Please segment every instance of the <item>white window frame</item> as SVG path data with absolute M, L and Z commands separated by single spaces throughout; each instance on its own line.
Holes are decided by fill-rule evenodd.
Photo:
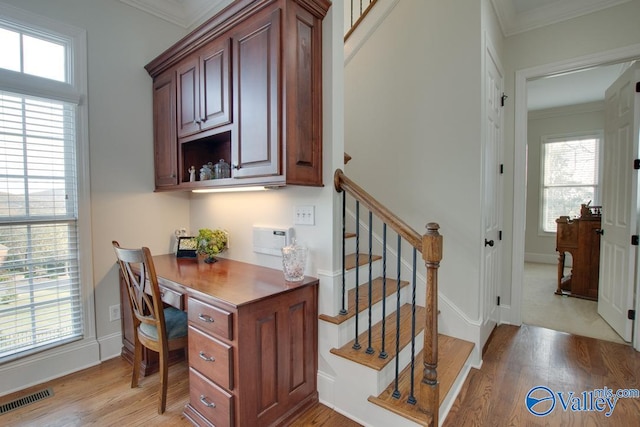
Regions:
M 77 104 L 76 127 L 77 143 L 76 147 L 78 206 L 78 249 L 80 256 L 79 263 L 83 310 L 84 334 L 82 339 L 12 361 L 0 365 L 0 395 L 12 392 L 99 363 L 100 359 L 99 347 L 96 337 L 92 258 L 88 129 L 88 108 L 86 100 L 87 88 L 87 41 L 86 31 L 0 2 L 0 20 L 40 31 L 45 34 L 55 34 L 68 43 L 69 51 L 67 57 L 68 83 L 59 82 L 39 77 L 27 75 L 8 70 L 0 69 L 0 88 L 7 91 L 34 96 L 45 97 Z
M 603 148 L 604 138 L 604 134 L 603 130 L 595 130 L 591 131 L 549 135 L 545 135 L 541 137 L 540 150 L 540 170 L 539 195 L 538 236 L 556 236 L 556 231 L 544 231 L 544 210 L 545 170 L 544 166 L 545 160 L 545 145 L 550 143 L 566 141 L 571 141 L 589 139 L 599 139 L 598 175 L 596 187 L 594 193 L 594 200 L 591 201 L 591 206 L 596 206 L 601 205 L 602 197 L 601 191 L 602 187 Z

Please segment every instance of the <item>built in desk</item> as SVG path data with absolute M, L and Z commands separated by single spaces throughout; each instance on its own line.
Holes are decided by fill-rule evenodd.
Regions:
M 189 342 L 188 351 L 190 399 L 184 410 L 184 415 L 197 426 L 268 426 L 285 424 L 318 400 L 316 379 L 317 371 L 317 314 L 318 280 L 307 276 L 302 282 L 285 282 L 282 271 L 221 258 L 216 263 L 208 264 L 196 259 L 179 259 L 172 255 L 154 256 L 154 263 L 164 302 L 187 311 L 189 323 L 188 338 Z M 121 283 L 121 299 L 123 311 L 123 358 L 133 361 L 133 334 L 131 313 L 126 291 Z M 147 374 L 154 371 L 154 354 L 144 354 L 142 372 Z M 179 352 L 170 356 L 174 361 L 184 356 Z

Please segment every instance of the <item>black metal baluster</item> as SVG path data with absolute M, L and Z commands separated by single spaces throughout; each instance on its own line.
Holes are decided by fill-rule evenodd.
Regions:
M 383 222 L 383 238 L 382 273 L 382 333 L 381 351 L 378 358 L 385 359 L 389 356 L 388 355 L 385 349 L 386 327 L 386 260 L 387 250 L 386 246 L 387 230 L 387 224 Z
M 412 284 L 412 313 L 411 358 L 411 366 L 410 389 L 410 393 L 407 402 L 410 404 L 416 404 L 416 399 L 414 395 L 414 382 L 415 360 L 415 340 L 416 318 L 416 264 L 417 250 L 413 247 Z
M 360 234 L 359 211 L 360 202 L 356 200 L 356 217 L 355 221 L 356 225 L 356 233 L 355 268 L 355 341 L 353 345 L 353 349 L 359 350 L 361 346 L 358 339 L 359 329 L 358 325 L 359 323 L 359 238 Z
M 342 260 L 342 307 L 339 313 L 341 315 L 347 315 L 346 304 L 346 270 L 345 266 L 346 258 L 346 191 L 343 190 L 342 195 Z
M 395 382 L 394 386 L 395 388 L 391 396 L 395 398 L 400 398 L 401 395 L 399 389 L 399 372 L 400 332 L 400 289 L 401 267 L 401 236 L 397 235 L 397 270 L 396 311 L 396 347 L 395 370 Z
M 368 234 L 369 241 L 368 254 L 368 347 L 366 350 L 366 354 L 373 354 L 374 350 L 372 347 L 372 283 L 372 213 L 369 209 L 368 222 L 369 231 Z

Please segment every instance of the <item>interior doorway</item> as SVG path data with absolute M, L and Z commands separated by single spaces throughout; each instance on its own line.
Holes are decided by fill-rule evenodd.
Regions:
M 525 274 L 525 234 L 527 209 L 526 198 L 527 168 L 527 136 L 528 123 L 527 86 L 528 82 L 544 77 L 566 73 L 613 63 L 629 61 L 640 57 L 640 46 L 635 46 L 630 48 L 620 49 L 597 55 L 593 55 L 579 59 L 522 70 L 516 73 L 515 116 L 515 124 L 514 171 L 521 171 L 514 174 L 514 203 L 513 207 L 514 225 L 512 284 L 512 300 L 511 309 L 512 317 L 511 321 L 515 324 L 521 324 L 523 320 L 524 286 Z M 634 339 L 634 346 L 638 349 L 638 339 Z

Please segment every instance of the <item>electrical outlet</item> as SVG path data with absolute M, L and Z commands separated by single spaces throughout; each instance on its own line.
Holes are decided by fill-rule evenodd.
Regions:
M 315 206 L 312 205 L 308 206 L 294 206 L 294 225 L 315 225 Z
M 109 306 L 109 315 L 110 321 L 115 321 L 120 319 L 121 318 L 120 311 L 120 305 L 118 304 L 116 305 Z

